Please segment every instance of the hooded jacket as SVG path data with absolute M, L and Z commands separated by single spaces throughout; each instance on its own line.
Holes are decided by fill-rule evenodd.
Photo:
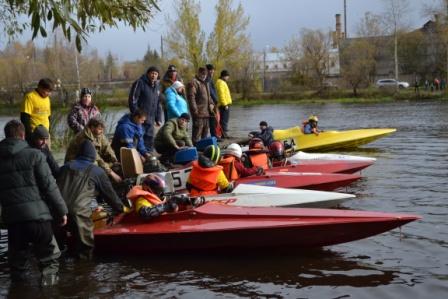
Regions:
M 137 80 L 133 84 L 130 91 L 129 96 L 128 102 L 131 113 L 135 111 L 138 108 L 145 110 L 147 113 L 147 118 L 145 124 L 153 125 L 155 121 L 161 122 L 163 113 L 160 103 L 159 94 L 160 94 L 158 81 L 152 84 L 146 74 L 144 74 Z
M 147 151 L 144 144 L 143 137 L 143 131 L 142 126 L 138 125 L 132 121 L 130 114 L 125 114 L 118 122 L 116 128 L 113 138 L 112 143 L 112 147 L 115 153 L 116 157 L 119 157 L 121 147 L 132 148 L 136 148 L 141 155 L 146 155 Z
M 67 208 L 61 195 L 44 156 L 39 150 L 30 148 L 26 141 L 14 138 L 6 138 L 0 142 L 0 158 L 2 162 L 0 165 L 0 203 L 2 207 L 2 219 L 6 224 L 10 224 L 29 221 L 43 221 L 52 219 L 52 215 L 58 219 L 67 214 Z
M 188 105 L 186 101 L 174 88 L 170 87 L 165 90 L 165 97 L 166 95 L 165 103 L 167 111 L 167 120 L 174 118 L 177 118 L 184 113 L 189 113 L 188 106 Z

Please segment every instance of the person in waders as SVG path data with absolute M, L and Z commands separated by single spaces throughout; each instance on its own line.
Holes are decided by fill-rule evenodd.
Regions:
M 68 226 L 67 228 L 74 239 L 73 246 L 69 246 L 69 252 L 76 257 L 83 259 L 91 259 L 94 246 L 94 238 L 93 234 L 94 224 L 92 220 L 92 213 L 99 207 L 96 198 L 100 196 L 109 204 L 116 213 L 121 213 L 125 211 L 125 207 L 115 192 L 109 179 L 105 171 L 94 163 L 96 158 L 96 151 L 94 146 L 91 141 L 85 140 L 81 145 L 76 159 L 68 162 L 62 167 L 57 182 L 62 195 L 67 205 L 69 213 Z

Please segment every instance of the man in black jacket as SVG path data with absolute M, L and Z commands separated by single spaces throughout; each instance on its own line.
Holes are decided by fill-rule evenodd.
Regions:
M 146 149 L 149 152 L 153 151 L 154 131 L 154 125 L 160 126 L 162 123 L 162 115 L 163 113 L 159 97 L 160 94 L 158 78 L 159 72 L 157 68 L 153 66 L 148 68 L 147 72 L 134 82 L 131 88 L 128 101 L 130 112 L 133 113 L 138 108 L 139 108 L 147 112 L 145 123 L 143 124 L 144 136 L 144 141 Z
M 96 159 L 96 151 L 94 146 L 90 140 L 85 140 L 81 145 L 76 159 L 68 162 L 61 168 L 57 183 L 60 189 L 69 211 L 68 229 L 71 233 L 75 240 L 75 248 L 69 248 L 76 257 L 84 259 L 91 259 L 94 246 L 94 238 L 93 233 L 94 225 L 91 218 L 93 210 L 97 208 L 96 196 L 100 196 L 106 200 L 113 210 L 120 213 L 124 211 L 124 206 L 114 190 L 110 181 L 105 171 L 94 163 Z
M 63 200 L 43 154 L 38 150 L 30 148 L 25 140 L 25 129 L 22 123 L 16 120 L 11 120 L 6 124 L 4 129 L 6 138 L 0 142 L 0 192 L 0 203 L 2 207 L 2 218 L 8 229 L 8 258 L 12 281 L 24 281 L 26 277 L 29 244 L 33 244 L 39 264 L 39 268 L 42 274 L 42 285 L 51 285 L 56 283 L 59 264 L 57 260 L 60 256 L 60 252 L 54 237 L 51 222 L 53 218 L 58 223 L 64 226 L 67 222 L 67 207 Z

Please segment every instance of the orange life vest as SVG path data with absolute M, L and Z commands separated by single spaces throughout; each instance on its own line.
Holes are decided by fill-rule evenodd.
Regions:
M 247 152 L 252 165 L 253 166 L 261 167 L 265 170 L 269 169 L 269 158 L 266 152 L 264 151 L 257 153 L 258 149 L 257 151 L 251 151 L 251 150 Z
M 223 171 L 229 181 L 233 181 L 238 179 L 239 177 L 239 175 L 236 168 L 234 163 L 236 158 L 234 156 L 228 155 L 221 159 L 221 162 L 220 160 L 219 165 L 223 167 Z
M 208 168 L 204 168 L 199 165 L 197 161 L 192 162 L 192 170 L 189 177 L 188 182 L 192 187 L 190 194 L 192 196 L 197 196 L 218 194 L 218 186 L 217 182 L 218 176 L 224 167 L 218 165 Z
M 142 197 L 146 199 L 147 201 L 153 205 L 157 205 L 163 202 L 159 199 L 159 197 L 152 193 L 144 190 L 143 191 L 142 186 L 134 186 L 127 194 L 127 198 L 128 198 L 134 203 L 137 199 Z

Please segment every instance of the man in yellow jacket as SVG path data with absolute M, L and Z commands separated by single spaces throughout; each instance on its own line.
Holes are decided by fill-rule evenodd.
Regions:
M 222 130 L 223 138 L 229 138 L 228 131 L 228 124 L 230 113 L 230 105 L 232 104 L 232 100 L 229 88 L 227 82 L 230 76 L 228 70 L 222 70 L 220 77 L 217 81 L 216 86 L 218 98 L 218 104 L 220 115 L 220 123 Z

